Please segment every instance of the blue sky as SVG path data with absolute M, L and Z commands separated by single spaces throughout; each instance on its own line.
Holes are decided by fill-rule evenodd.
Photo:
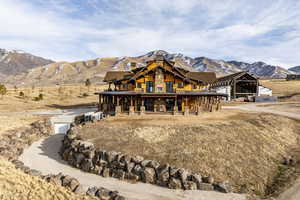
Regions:
M 25 50 L 30 53 L 58 61 L 73 61 L 90 59 L 100 57 L 137 56 L 159 48 L 174 53 L 182 53 L 188 56 L 195 57 L 204 56 L 217 59 L 236 60 L 248 62 L 263 61 L 270 64 L 286 67 L 300 65 L 300 1 L 296 0 L 208 0 L 92 0 L 0 0 L 0 48 Z

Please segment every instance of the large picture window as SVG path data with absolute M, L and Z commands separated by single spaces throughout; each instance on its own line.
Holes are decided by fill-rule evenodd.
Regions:
M 171 82 L 166 82 L 166 92 L 171 93 L 173 93 L 173 82 L 169 81 Z
M 151 81 L 147 81 L 146 84 L 146 92 L 148 93 L 152 93 L 154 90 L 153 86 L 153 82 Z

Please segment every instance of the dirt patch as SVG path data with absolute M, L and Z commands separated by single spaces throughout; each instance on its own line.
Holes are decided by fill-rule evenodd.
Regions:
M 192 170 L 206 176 L 210 175 L 216 178 L 217 181 L 223 181 L 228 180 L 233 184 L 235 192 L 252 192 L 261 195 L 265 195 L 266 188 L 273 183 L 274 177 L 278 175 L 278 166 L 281 165 L 283 158 L 289 155 L 291 148 L 297 148 L 300 125 L 298 121 L 282 117 L 269 114 L 246 114 L 242 112 L 233 111 L 224 111 L 218 115 L 212 116 L 208 115 L 201 117 L 146 116 L 144 117 L 125 117 L 113 118 L 93 124 L 88 124 L 82 128 L 80 134 L 83 139 L 91 141 L 98 147 L 103 150 L 113 150 L 122 152 L 131 155 L 140 155 L 146 158 Z
M 15 168 L 11 163 L 4 159 L 0 157 L 0 199 L 5 200 L 17 200 L 22 199 L 39 200 L 43 199 L 44 200 L 84 200 L 93 199 L 95 198 L 80 195 L 76 195 L 70 191 L 62 187 L 55 186 L 37 177 L 30 176 Z

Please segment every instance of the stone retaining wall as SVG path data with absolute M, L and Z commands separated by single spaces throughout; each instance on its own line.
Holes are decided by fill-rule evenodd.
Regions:
M 10 131 L 5 134 L 0 135 L 0 156 L 8 159 L 14 164 L 16 168 L 21 170 L 25 173 L 30 175 L 39 177 L 50 183 L 55 185 L 64 187 L 70 190 L 75 193 L 80 194 L 85 194 L 97 197 L 102 200 L 124 200 L 125 198 L 119 195 L 117 191 L 111 191 L 102 187 L 91 187 L 86 190 L 84 190 L 82 186 L 78 180 L 68 175 L 59 174 L 55 175 L 51 174 L 44 176 L 38 171 L 30 168 L 26 166 L 22 162 L 16 159 L 23 153 L 25 148 L 29 147 L 32 143 L 42 138 L 43 137 L 50 136 L 54 131 L 50 120 L 43 120 L 32 123 L 29 128 L 17 131 Z
M 125 179 L 135 181 L 141 181 L 147 183 L 154 184 L 172 189 L 195 190 L 204 190 L 211 191 L 213 190 L 227 193 L 231 191 L 231 188 L 228 182 L 215 183 L 213 177 L 203 177 L 197 173 L 193 173 L 185 169 L 172 166 L 165 164 L 160 164 L 159 162 L 152 160 L 146 160 L 140 156 L 131 156 L 113 151 L 105 151 L 95 148 L 93 144 L 89 142 L 81 140 L 77 135 L 78 132 L 81 125 L 76 126 L 72 123 L 71 127 L 64 138 L 62 147 L 60 153 L 63 159 L 71 165 L 84 171 L 107 177 L 114 177 L 122 180 Z

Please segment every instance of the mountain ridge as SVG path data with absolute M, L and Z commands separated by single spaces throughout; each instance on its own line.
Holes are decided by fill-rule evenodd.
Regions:
M 175 66 L 191 71 L 215 72 L 218 76 L 222 76 L 246 70 L 259 77 L 268 78 L 285 78 L 287 74 L 292 74 L 293 72 L 278 66 L 272 66 L 260 61 L 258 62 L 250 63 L 238 61 L 227 61 L 202 57 L 197 57 L 193 58 L 180 53 L 172 53 L 162 50 L 155 50 L 139 56 L 133 57 L 126 56 L 122 57 L 98 58 L 84 61 L 70 62 L 59 62 L 49 63 L 45 65 L 31 68 L 19 73 L 9 76 L 5 79 L 5 83 L 12 85 L 42 85 L 83 83 L 88 78 L 95 82 L 102 82 L 106 72 L 112 70 L 116 71 L 121 70 L 130 70 L 131 63 L 135 63 L 138 66 L 145 66 L 145 61 L 153 59 L 158 55 L 162 55 L 167 59 L 175 62 Z
M 30 54 L 20 50 L 11 50 L 1 49 L 0 47 L 0 77 L 3 76 L 1 77 L 12 75 L 16 75 L 20 73 L 25 72 L 30 69 L 43 65 L 54 63 L 54 61 Z

